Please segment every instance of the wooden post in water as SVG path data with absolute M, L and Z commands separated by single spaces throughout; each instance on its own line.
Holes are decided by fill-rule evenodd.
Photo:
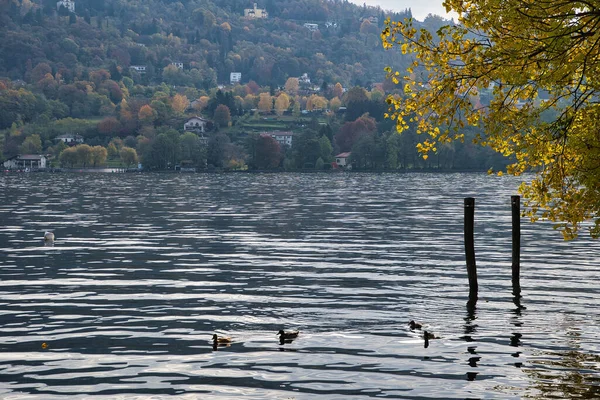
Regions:
M 516 195 L 511 196 L 512 220 L 512 274 L 513 296 L 520 296 L 520 240 L 521 235 L 520 230 L 520 196 Z
M 478 291 L 477 273 L 476 269 L 474 245 L 474 220 L 475 198 L 464 198 L 464 237 L 466 260 L 467 269 L 469 284 L 469 303 L 472 305 L 476 304 Z

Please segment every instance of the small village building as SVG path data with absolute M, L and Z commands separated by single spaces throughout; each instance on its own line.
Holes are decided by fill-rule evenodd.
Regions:
M 184 123 L 184 131 L 189 131 L 197 133 L 205 133 L 207 130 L 207 125 L 209 121 L 203 118 L 195 116 L 196 117 L 189 118 L 187 122 Z
M 170 64 L 178 68 L 179 69 L 183 70 L 184 68 L 184 63 L 182 62 L 173 62 Z
M 252 9 L 244 9 L 244 16 L 248 18 L 268 18 L 268 12 L 264 9 L 260 9 L 257 7 L 257 3 L 254 3 Z
M 303 75 L 298 78 L 299 84 L 302 85 L 310 85 L 311 81 L 310 78 L 307 73 L 304 73 Z
M 129 67 L 129 68 L 134 70 L 138 72 L 143 74 L 146 73 L 146 66 L 144 65 L 133 65 Z
M 292 144 L 294 133 L 290 131 L 274 131 L 270 132 L 264 132 L 261 134 L 266 134 L 277 140 L 281 147 L 292 147 Z
M 53 140 L 59 141 L 57 140 L 59 140 L 64 142 L 65 144 L 70 145 L 75 145 L 84 143 L 84 139 L 81 135 L 75 134 L 63 134 L 58 136 Z
M 234 84 L 239 83 L 241 82 L 242 74 L 241 72 L 231 72 L 230 75 L 230 84 Z
M 5 161 L 3 165 L 6 169 L 15 170 L 23 170 L 27 169 L 31 170 L 38 169 L 42 169 L 46 168 L 48 160 L 46 156 L 42 155 L 36 155 L 30 154 L 28 155 L 19 155 L 12 157 Z
M 351 153 L 352 152 L 344 152 L 335 156 L 337 166 L 339 167 L 347 169 L 351 169 L 351 163 L 350 165 L 349 160 Z
M 70 12 L 73 13 L 75 12 L 75 2 L 72 0 L 60 0 L 62 1 L 58 1 L 56 5 L 58 11 L 62 6 Z
M 304 23 L 303 26 L 309 30 L 309 31 L 314 32 L 319 30 L 319 25 L 315 23 Z
M 368 20 L 371 24 L 376 25 L 378 25 L 379 21 L 379 18 L 376 16 L 371 16 L 367 17 L 364 17 L 360 19 L 361 22 L 365 20 Z

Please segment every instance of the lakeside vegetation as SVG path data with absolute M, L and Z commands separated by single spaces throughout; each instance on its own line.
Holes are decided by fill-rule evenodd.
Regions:
M 118 1 L 77 1 L 75 12 L 56 7 L 55 1 L 0 2 L 0 110 L 1 160 L 21 154 L 49 153 L 52 166 L 133 165 L 140 161 L 145 169 L 158 170 L 191 167 L 201 170 L 224 169 L 264 169 L 287 170 L 331 168 L 336 153 L 351 152 L 351 164 L 358 170 L 456 169 L 460 170 L 502 168 L 507 162 L 494 152 L 474 146 L 470 141 L 439 146 L 437 153 L 424 160 L 415 149 L 420 138 L 414 129 L 398 136 L 394 122 L 383 117 L 388 108 L 386 96 L 399 90 L 385 75 L 386 64 L 405 65 L 408 59 L 400 52 L 382 50 L 379 34 L 387 13 L 377 7 L 360 7 L 343 1 L 303 0 L 286 2 L 270 0 L 260 5 L 270 13 L 267 19 L 244 18 L 244 9 L 254 6 L 251 1 L 122 2 Z M 185 121 L 196 115 L 208 121 L 205 132 L 183 130 Z M 293 131 L 292 146 L 282 146 L 267 133 L 275 131 Z M 59 135 L 80 135 L 85 143 L 73 149 L 63 143 Z M 433 31 L 448 22 L 431 15 L 421 25 Z M 241 72 L 241 83 L 230 84 L 230 73 Z M 396 18 L 410 17 L 410 10 L 390 14 Z M 466 127 L 465 137 L 474 137 L 480 131 Z M 316 31 L 305 28 L 304 23 L 318 24 Z

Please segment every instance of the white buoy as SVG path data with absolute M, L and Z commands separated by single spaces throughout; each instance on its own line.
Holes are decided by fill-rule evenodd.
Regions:
M 49 242 L 53 242 L 55 240 L 55 236 L 53 232 L 47 231 L 44 235 L 44 241 Z

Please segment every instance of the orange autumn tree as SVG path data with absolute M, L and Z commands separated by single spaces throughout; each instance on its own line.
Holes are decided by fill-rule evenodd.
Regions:
M 534 1 L 512 0 L 444 0 L 446 10 L 457 12 L 459 24 L 445 26 L 434 35 L 423 29 L 416 29 L 411 19 L 400 22 L 387 21 L 381 36 L 384 48 L 397 47 L 410 58 L 410 66 L 404 72 L 387 69 L 388 75 L 397 85 L 402 81 L 403 94 L 386 98 L 391 110 L 387 117 L 394 119 L 399 133 L 411 125 L 427 137 L 417 146 L 424 158 L 444 144 L 456 140 L 464 140 L 461 130 L 466 124 L 480 127 L 485 134 L 475 137 L 474 142 L 489 147 L 513 160 L 506 172 L 518 176 L 527 171 L 535 172 L 533 179 L 520 185 L 520 190 L 525 197 L 526 213 L 533 219 L 551 219 L 567 240 L 576 237 L 583 221 L 592 220 L 590 232 L 595 238 L 600 235 L 600 82 L 600 17 L 600 5 L 594 2 L 545 0 Z M 490 97 L 489 106 L 472 100 L 484 92 Z

